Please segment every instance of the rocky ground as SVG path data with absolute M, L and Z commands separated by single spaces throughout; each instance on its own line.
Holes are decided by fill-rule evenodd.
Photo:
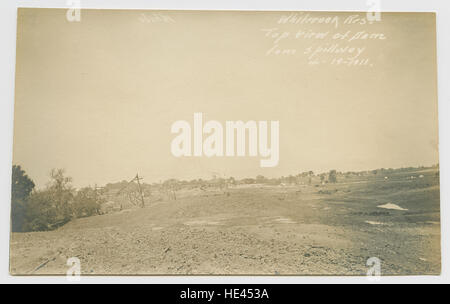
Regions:
M 440 262 L 439 185 L 431 173 L 419 180 L 408 180 L 403 177 L 397 181 L 389 180 L 364 181 L 323 185 L 317 187 L 308 185 L 290 186 L 258 186 L 233 188 L 227 191 L 211 190 L 195 195 L 179 195 L 176 200 L 158 202 L 144 208 L 129 209 L 114 213 L 75 220 L 54 231 L 47 232 L 15 233 L 11 234 L 10 265 L 11 273 L 16 275 L 65 274 L 68 269 L 67 259 L 71 257 L 80 258 L 82 275 L 163 275 L 167 274 L 278 275 L 365 275 L 368 268 L 365 264 L 370 257 L 380 258 L 382 275 L 440 274 Z M 394 204 L 401 209 L 387 209 L 378 207 L 386 203 Z

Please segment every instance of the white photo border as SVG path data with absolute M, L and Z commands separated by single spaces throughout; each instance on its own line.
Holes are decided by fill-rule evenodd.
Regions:
M 0 152 L 0 226 L 0 283 L 226 283 L 291 283 L 450 283 L 450 161 L 450 120 L 446 119 L 450 116 L 450 64 L 448 56 L 450 49 L 450 1 L 397 0 L 381 1 L 381 12 L 436 12 L 438 75 L 439 125 L 440 155 L 441 223 L 441 242 L 442 272 L 440 276 L 403 276 L 383 277 L 378 281 L 370 281 L 365 277 L 327 276 L 164 276 L 105 276 L 83 277 L 78 281 L 69 281 L 63 276 L 10 276 L 9 269 L 10 210 L 14 96 L 15 66 L 17 7 L 28 7 L 69 8 L 70 0 L 35 0 L 0 1 L 0 29 L 2 38 L 0 52 L 0 90 L 1 94 L 0 109 L 0 135 L 1 139 Z M 290 0 L 271 1 L 267 0 L 229 0 L 225 1 L 207 0 L 131 0 L 116 1 L 104 0 L 81 0 L 81 8 L 112 9 L 151 9 L 196 10 L 237 10 L 284 11 L 288 10 L 333 11 L 367 11 L 369 6 L 366 1 L 356 0 L 306 0 L 302 1 Z

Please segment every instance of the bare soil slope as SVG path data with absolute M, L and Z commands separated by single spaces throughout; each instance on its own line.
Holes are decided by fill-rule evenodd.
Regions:
M 124 210 L 119 212 L 75 220 L 52 232 L 12 233 L 10 269 L 12 274 L 65 274 L 68 268 L 65 261 L 72 256 L 80 258 L 82 275 L 184 274 L 267 275 L 365 275 L 367 271 L 366 260 L 371 257 L 379 257 L 384 275 L 440 274 L 440 262 L 439 185 L 433 172 L 425 172 L 423 178 L 410 180 L 403 176 L 386 181 L 380 179 L 364 180 L 317 186 L 304 185 L 296 186 L 262 186 L 229 188 L 228 193 L 216 190 L 205 191 L 201 194 L 182 194 L 174 201 L 158 202 L 144 208 Z M 398 205 L 402 210 L 379 208 L 386 203 Z

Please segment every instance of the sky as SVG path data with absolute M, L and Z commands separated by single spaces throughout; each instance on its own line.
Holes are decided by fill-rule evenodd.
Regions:
M 147 182 L 156 182 L 170 178 L 189 179 L 217 176 L 241 178 L 261 175 L 273 177 L 309 171 L 322 172 L 332 169 L 351 171 L 437 164 L 438 160 L 437 83 L 436 66 L 435 15 L 431 13 L 383 13 L 381 21 L 368 25 L 342 23 L 350 13 L 309 13 L 309 17 L 339 17 L 338 28 L 326 23 L 305 23 L 278 24 L 279 17 L 290 12 L 232 12 L 101 10 L 81 10 L 81 22 L 68 22 L 65 9 L 19 9 L 17 35 L 16 77 L 13 162 L 22 166 L 39 187 L 45 186 L 51 168 L 64 168 L 77 187 L 131 179 L 137 172 Z M 280 160 L 277 167 L 261 168 L 259 164 L 260 157 L 174 157 L 171 153 L 171 125 L 178 120 L 185 120 L 193 124 L 194 112 L 203 112 L 203 120 L 230 121 L 279 121 Z M 341 47 L 365 48 L 360 58 L 369 58 L 369 65 L 353 66 L 331 64 L 332 58 L 348 57 L 347 54 L 321 54 L 319 64 L 308 64 L 307 47 L 331 50 L 336 43 Z M 348 32 L 354 34 L 359 32 L 383 34 L 386 39 L 331 40 L 332 34 Z M 299 30 L 329 33 L 325 40 L 294 38 Z M 289 37 L 275 42 L 276 37 L 266 37 L 267 29 L 273 29 L 273 33 L 289 33 Z M 266 55 L 275 46 L 280 49 L 295 50 L 294 54 Z

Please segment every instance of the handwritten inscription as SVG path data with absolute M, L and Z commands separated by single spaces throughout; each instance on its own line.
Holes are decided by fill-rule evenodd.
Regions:
M 370 48 L 386 40 L 387 36 L 382 32 L 371 29 L 374 20 L 368 20 L 365 15 L 356 14 L 348 15 L 326 15 L 322 16 L 312 15 L 308 13 L 292 13 L 282 15 L 274 22 L 273 26 L 261 29 L 262 33 L 271 43 L 269 48 L 265 52 L 265 56 L 302 56 L 309 65 L 327 64 L 345 66 L 365 66 L 369 67 L 373 66 L 374 62 L 369 53 Z

